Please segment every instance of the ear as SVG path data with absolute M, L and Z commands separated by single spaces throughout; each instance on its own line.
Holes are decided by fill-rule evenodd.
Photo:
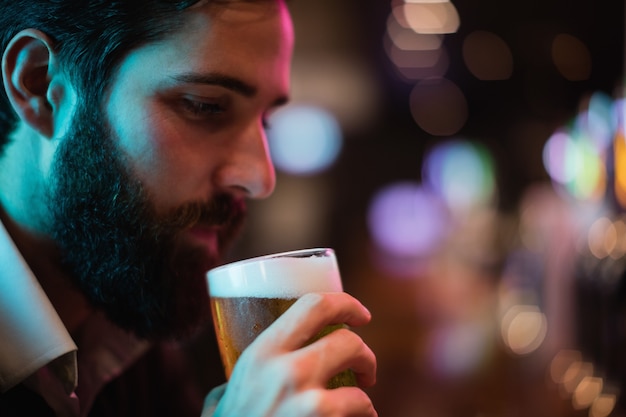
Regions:
M 59 94 L 52 94 L 51 89 L 55 65 L 55 54 L 51 38 L 42 32 L 34 29 L 27 29 L 20 32 L 12 38 L 4 52 L 2 59 L 2 74 L 5 90 L 13 108 L 22 121 L 47 138 L 52 138 L 54 130 L 54 104 L 49 98 Z

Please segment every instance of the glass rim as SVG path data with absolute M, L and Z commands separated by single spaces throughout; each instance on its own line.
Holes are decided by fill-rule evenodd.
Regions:
M 285 251 L 281 252 L 267 254 L 244 259 L 231 262 L 212 268 L 207 271 L 207 275 L 214 271 L 219 271 L 226 268 L 235 267 L 251 263 L 277 258 L 282 258 L 286 257 L 293 258 L 306 258 L 314 256 L 319 256 L 317 257 L 334 255 L 334 249 L 326 247 L 316 247 L 314 248 L 309 248 Z

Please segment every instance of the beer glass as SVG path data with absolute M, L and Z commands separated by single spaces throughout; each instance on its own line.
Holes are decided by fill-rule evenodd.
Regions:
M 235 262 L 212 269 L 207 273 L 212 314 L 221 356 L 227 378 L 230 378 L 233 368 L 242 351 L 265 329 L 293 304 L 302 295 L 312 292 L 339 292 L 343 291 L 340 275 L 334 251 L 328 248 L 316 248 L 273 254 Z M 355 375 L 348 370 L 332 378 L 328 384 L 329 388 L 356 384 Z M 341 327 L 346 325 L 334 325 L 326 328 L 309 343 Z

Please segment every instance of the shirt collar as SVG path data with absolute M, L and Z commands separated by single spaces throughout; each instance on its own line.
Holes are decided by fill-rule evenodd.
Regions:
M 77 382 L 76 351 L 77 347 L 42 288 L 1 222 L 0 224 L 0 339 L 4 342 L 0 343 L 0 392 L 4 392 L 22 381 L 40 368 L 52 362 L 62 362 L 64 366 L 52 366 L 51 369 L 58 369 L 57 376 L 64 384 L 67 390 L 75 388 Z

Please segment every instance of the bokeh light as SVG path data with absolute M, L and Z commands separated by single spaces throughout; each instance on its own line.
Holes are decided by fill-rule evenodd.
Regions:
M 449 67 L 449 56 L 446 48 L 442 47 L 434 50 L 414 51 L 407 51 L 401 50 L 392 45 L 388 51 L 390 59 L 394 63 L 394 67 L 401 79 L 407 82 L 435 77 L 436 78 L 443 77 Z
M 562 386 L 565 392 L 570 395 L 574 393 L 575 389 L 584 378 L 592 376 L 594 373 L 594 367 L 592 363 L 584 361 L 575 361 L 568 367 L 563 377 Z
M 444 204 L 437 196 L 423 188 L 420 184 L 412 182 L 398 182 L 384 187 L 375 194 L 368 211 L 368 224 L 370 233 L 377 246 L 389 253 L 398 256 L 422 256 L 431 252 L 441 241 L 448 229 L 448 221 L 447 212 Z
M 530 354 L 539 348 L 545 339 L 547 332 L 547 319 L 537 306 L 533 305 L 514 305 L 504 315 L 502 319 L 501 326 L 502 337 L 505 344 L 514 354 L 523 355 Z
M 465 38 L 462 48 L 463 57 L 466 65 L 471 73 L 479 80 L 505 80 L 511 77 L 513 70 L 513 57 L 510 49 L 504 40 L 492 32 L 484 31 L 474 31 Z
M 582 107 L 569 124 L 556 130 L 546 142 L 543 151 L 543 162 L 546 170 L 558 190 L 563 190 L 569 195 L 581 201 L 601 203 L 607 193 L 610 174 L 613 180 L 613 192 L 619 205 L 626 208 L 626 140 L 621 122 L 623 117 L 622 99 L 614 100 L 604 93 L 596 91 L 586 99 L 581 101 Z
M 563 397 L 571 399 L 572 407 L 576 410 L 588 409 L 588 417 L 607 417 L 612 413 L 617 402 L 617 390 L 607 380 L 596 372 L 593 363 L 584 361 L 580 351 L 564 349 L 558 352 L 551 361 L 549 368 L 549 373 L 552 380 L 559 388 Z
M 424 74 L 434 75 L 441 72 L 435 68 L 447 68 L 445 53 L 445 49 L 440 48 L 417 50 L 409 50 L 400 48 L 396 43 L 387 43 L 385 48 L 389 58 L 400 71 L 407 69 L 422 69 Z M 440 65 L 444 62 L 446 65 Z
M 418 82 L 414 87 L 411 93 L 410 100 L 410 109 L 413 117 L 418 126 L 430 134 L 437 136 L 448 136 L 456 134 L 466 123 L 468 115 L 468 105 L 464 94 L 458 86 L 453 82 L 444 78 L 430 78 Z
M 559 34 L 554 39 L 552 45 L 552 57 L 554 64 L 561 75 L 569 81 L 580 81 L 588 79 L 591 73 L 592 62 L 590 53 L 586 45 L 576 37 L 568 34 Z
M 593 222 L 588 232 L 588 246 L 590 251 L 596 258 L 603 259 L 610 255 L 617 243 L 617 230 L 609 218 L 605 217 L 601 217 Z
M 434 147 L 426 154 L 422 171 L 424 181 L 437 194 L 443 199 L 453 212 L 465 211 L 475 206 L 484 204 L 493 201 L 496 189 L 493 158 L 484 146 L 466 140 L 459 139 L 443 142 Z
M 622 208 L 626 208 L 626 137 L 621 126 L 616 129 L 616 133 L 613 141 L 614 159 L 613 163 L 614 169 L 614 191 L 618 203 Z
M 449 59 L 447 50 L 443 45 L 443 35 L 437 34 L 425 34 L 417 33 L 406 24 L 403 16 L 396 13 L 390 13 L 387 22 L 387 28 L 384 38 L 384 49 L 400 76 L 405 80 L 410 81 L 432 77 L 443 77 L 449 66 Z
M 580 129 L 586 129 L 589 135 L 589 139 L 594 142 L 594 145 L 601 153 L 611 145 L 613 133 L 617 127 L 617 118 L 614 114 L 616 103 L 606 94 L 602 92 L 595 92 L 590 97 L 587 111 L 581 113 L 578 118 L 585 125 Z
M 572 402 L 575 409 L 584 409 L 590 407 L 603 390 L 603 382 L 602 378 L 590 376 L 585 376 L 577 386 L 573 394 Z
M 393 11 L 401 23 L 409 27 L 417 33 L 430 34 L 442 34 L 453 33 L 458 30 L 460 23 L 460 19 L 457 11 L 453 4 L 447 1 L 441 2 L 415 2 L 407 3 L 394 7 Z
M 391 62 L 401 78 L 407 82 L 434 77 L 440 78 L 444 76 L 450 64 L 450 58 L 447 49 L 443 44 L 444 35 L 456 32 L 460 24 L 459 15 L 454 5 L 449 0 L 414 0 L 408 1 L 392 0 L 392 10 L 387 19 L 387 28 L 384 38 L 384 48 Z
M 576 145 L 568 133 L 564 131 L 557 131 L 548 139 L 544 147 L 543 156 L 544 165 L 548 173 L 553 180 L 562 184 L 570 182 L 574 179 L 579 155 L 576 151 Z
M 626 254 L 626 217 L 622 215 L 618 218 L 614 219 L 605 216 L 601 216 L 595 219 L 590 225 L 587 232 L 587 249 L 596 259 L 603 259 L 609 257 L 613 259 L 622 259 Z
M 394 14 L 390 14 L 387 20 L 387 29 L 386 34 L 396 47 L 402 50 L 416 51 L 435 50 L 440 48 L 443 40 L 443 36 L 438 34 L 419 34 L 408 28 L 401 25 Z
M 603 197 L 606 189 L 607 174 L 603 156 L 589 139 L 585 132 L 576 132 L 559 130 L 548 139 L 543 149 L 543 161 L 547 172 L 555 183 L 563 187 L 572 196 L 581 200 L 597 200 Z
M 566 373 L 572 364 L 580 362 L 582 359 L 581 351 L 564 349 L 558 352 L 551 361 L 549 369 L 549 373 L 552 380 L 555 384 L 561 384 L 565 381 Z
M 606 417 L 610 415 L 614 409 L 617 401 L 616 395 L 612 394 L 601 394 L 594 400 L 589 411 L 589 417 Z
M 335 161 L 340 153 L 342 146 L 342 133 L 338 122 L 331 113 L 317 106 L 303 105 L 291 105 L 278 111 L 272 115 L 269 122 L 268 141 L 272 159 L 277 169 L 291 174 L 306 175 L 318 173 L 330 167 Z

